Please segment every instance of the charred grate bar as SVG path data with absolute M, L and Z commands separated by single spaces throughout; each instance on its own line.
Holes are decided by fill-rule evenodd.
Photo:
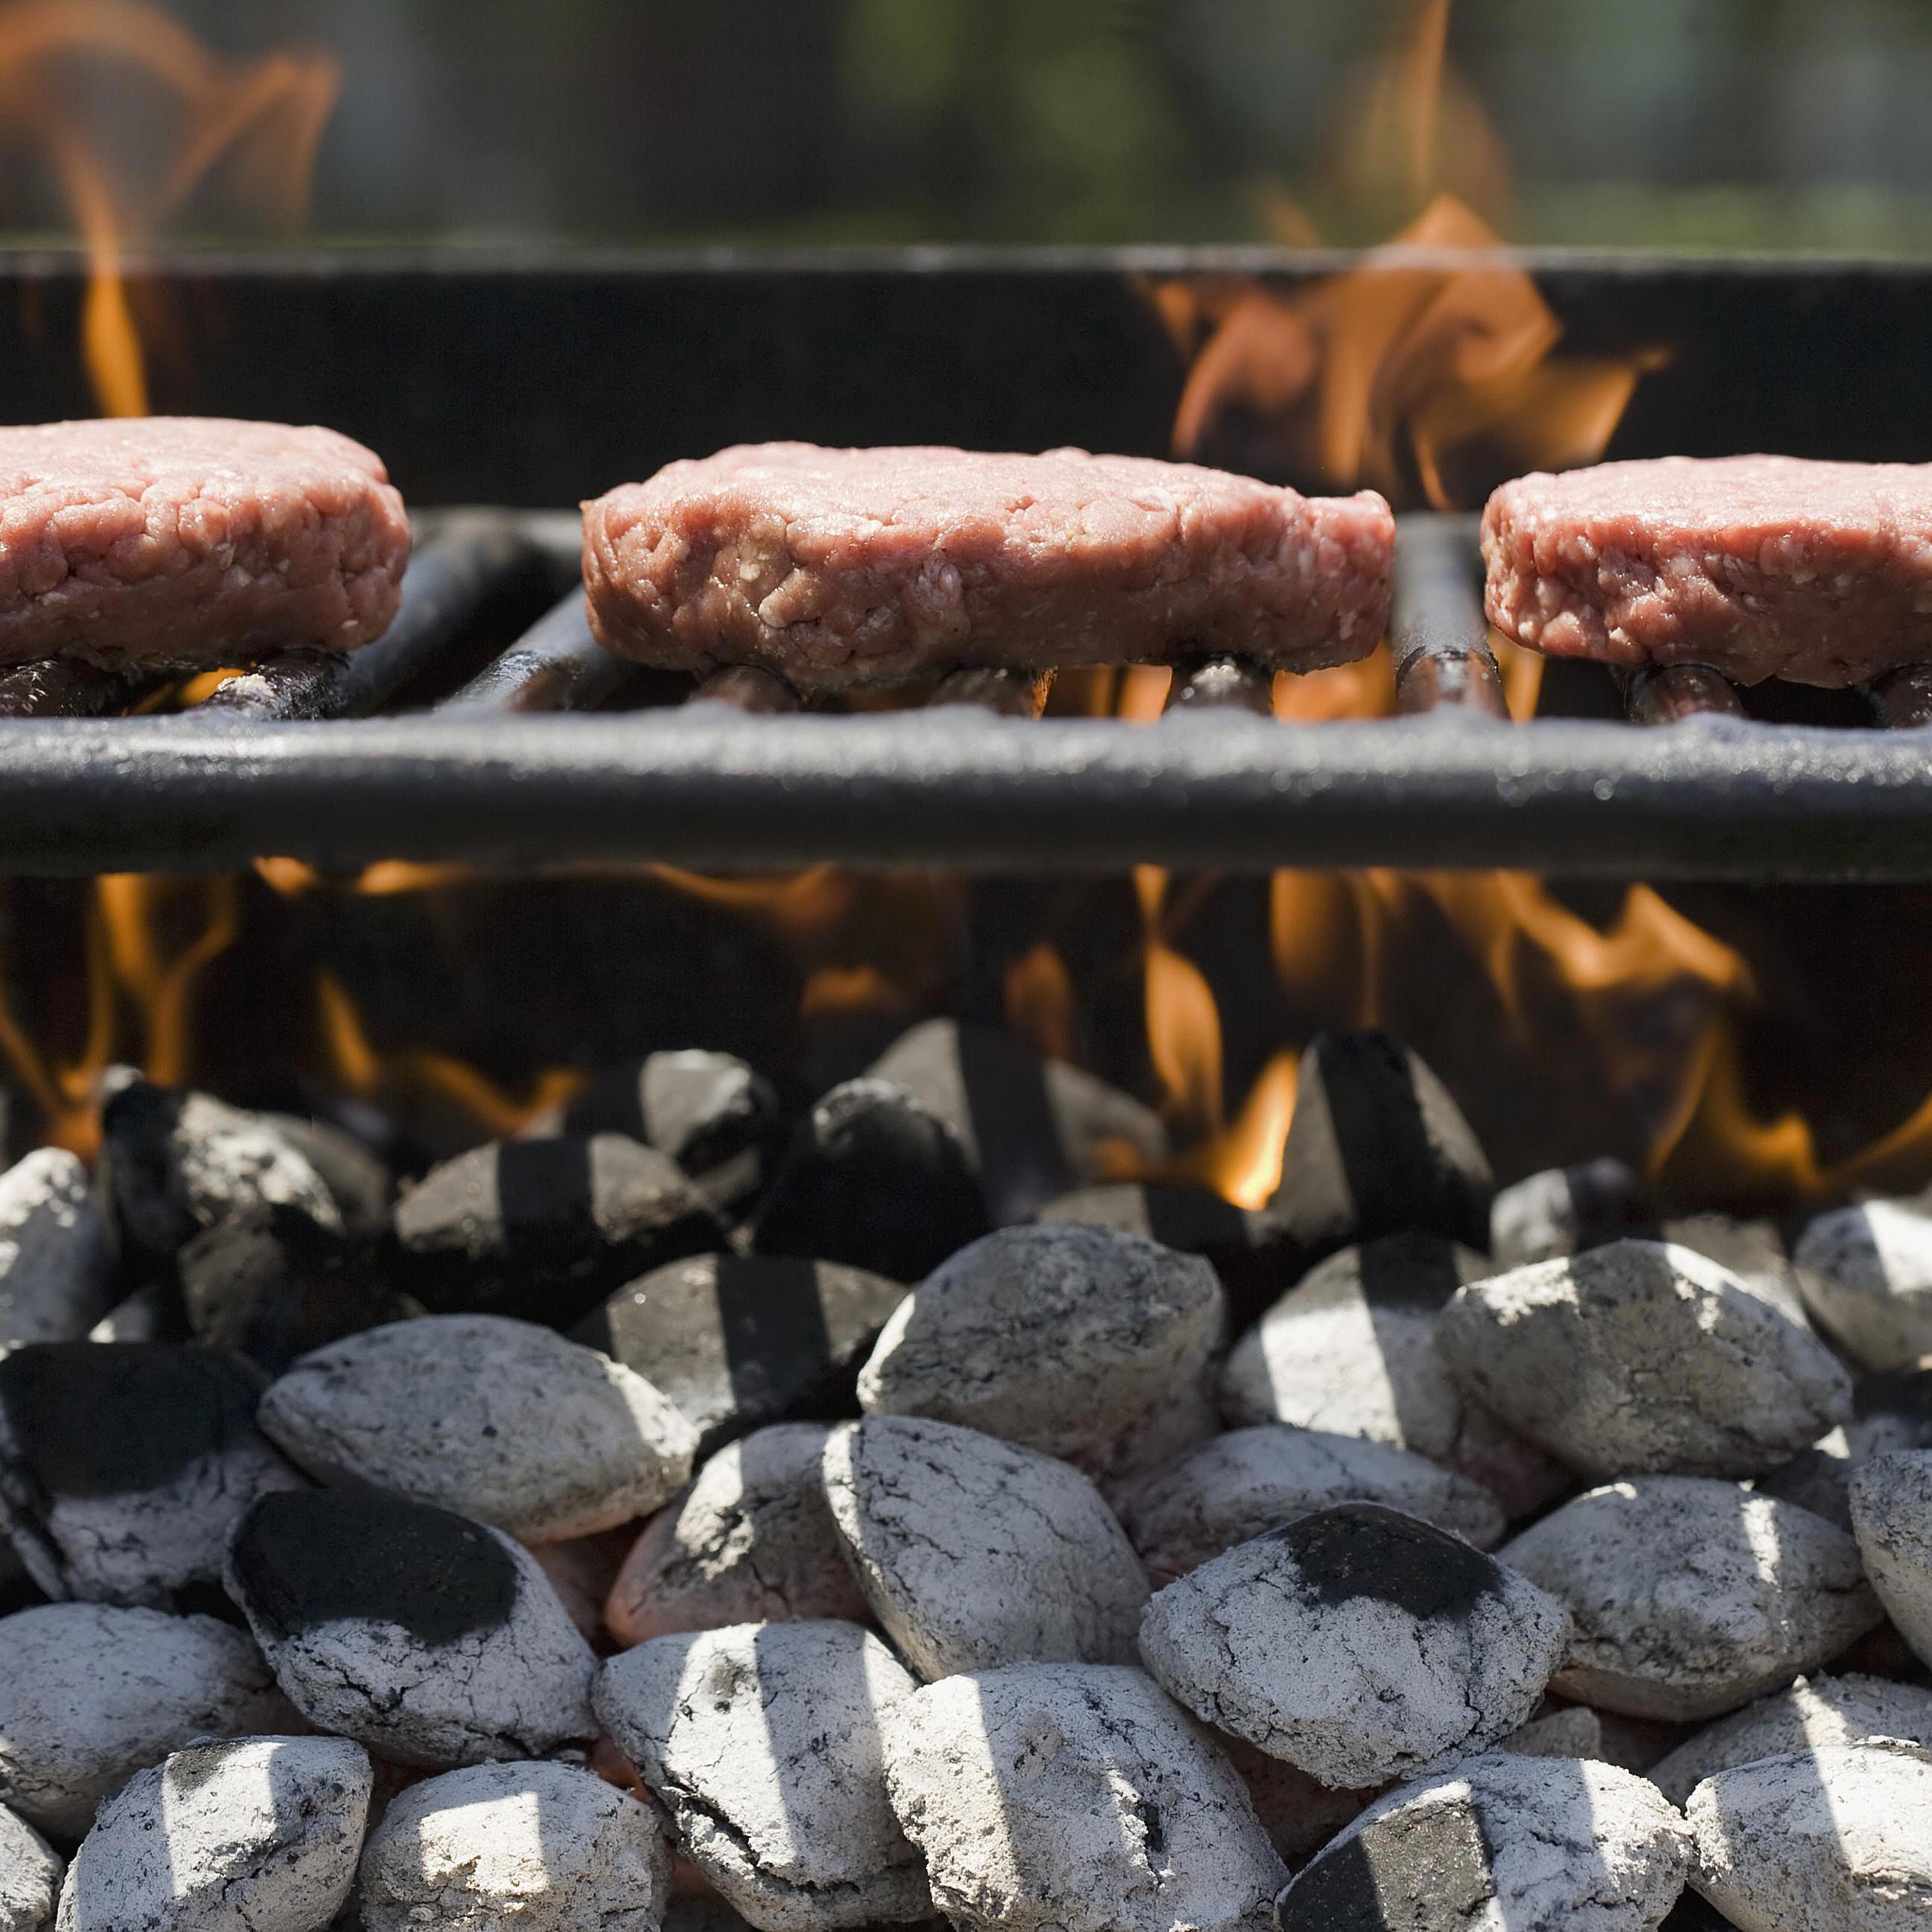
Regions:
M 1449 516 L 1404 519 L 1393 635 L 1399 716 L 1371 722 L 1286 723 L 1270 715 L 1270 676 L 1234 658 L 1179 666 L 1155 722 L 1039 716 L 1048 680 L 999 670 L 953 673 L 908 709 L 840 715 L 812 710 L 768 673 L 731 669 L 700 682 L 640 671 L 596 646 L 566 574 L 559 519 L 492 512 L 445 518 L 412 564 L 402 615 L 386 639 L 348 660 L 275 660 L 176 715 L 101 718 L 102 680 L 80 667 L 34 667 L 0 680 L 0 865 L 16 873 L 228 869 L 274 854 L 340 870 L 389 857 L 529 868 L 580 861 L 778 868 L 819 861 L 1012 872 L 1110 869 L 1144 861 L 1196 867 L 1508 867 L 1561 875 L 1891 880 L 1932 876 L 1932 752 L 1924 670 L 1894 674 L 1870 698 L 1879 729 L 1769 723 L 1749 718 L 1732 686 L 1697 666 L 1639 673 L 1620 683 L 1628 722 L 1564 717 L 1510 724 L 1482 617 L 1472 520 Z M 495 603 L 532 588 L 548 612 L 476 668 L 473 632 Z M 1586 667 L 1606 700 L 1619 687 Z

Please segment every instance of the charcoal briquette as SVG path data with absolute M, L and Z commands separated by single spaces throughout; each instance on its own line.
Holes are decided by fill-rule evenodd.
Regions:
M 826 1496 L 820 1467 L 831 1426 L 802 1422 L 772 1425 L 728 1444 L 705 1462 L 688 1491 L 647 1522 L 617 1576 L 604 1606 L 604 1621 L 614 1640 L 625 1646 L 674 1632 L 806 1617 L 865 1620 L 868 1607 L 844 1555 Z
M 824 1450 L 824 1476 L 832 1516 L 861 1588 L 878 1619 L 916 1672 L 928 1678 L 1026 1661 L 1122 1662 L 1131 1659 L 1148 1588 L 1140 1562 L 1091 1481 L 1070 1465 L 970 1430 L 923 1418 L 874 1415 L 835 1430 Z
M 203 1615 L 176 1616 L 145 1609 L 66 1602 L 30 1609 L 0 1621 L 0 1801 L 43 1832 L 69 1841 L 84 1835 L 99 1805 L 134 1774 L 196 1739 L 290 1730 L 298 1721 L 261 1654 L 247 1634 Z
M 619 1289 L 572 1330 L 574 1340 L 605 1352 L 656 1386 L 692 1423 L 701 1456 L 756 1427 L 785 1419 L 836 1419 L 856 1413 L 858 1370 L 906 1291 L 897 1282 L 857 1267 L 782 1256 L 710 1254 L 670 1263 Z
M 1156 1168 L 1168 1154 L 1168 1136 L 1159 1116 L 1138 1100 L 1066 1061 L 1043 1055 L 998 1028 L 935 1017 L 906 1032 L 867 1071 L 867 1078 L 896 1084 L 954 1130 L 978 1175 L 992 1218 L 1002 1225 L 1025 1219 L 1046 1202 L 1077 1186 L 1095 1184 L 1115 1172 L 1123 1149 L 1141 1168 Z
M 1851 1478 L 1849 1492 L 1852 1528 L 1870 1582 L 1892 1622 L 1922 1662 L 1932 1660 L 1932 1450 L 1895 1451 L 1865 1460 Z
M 97 1204 L 91 1181 L 80 1160 L 63 1149 L 44 1148 L 29 1154 L 0 1177 L 0 1347 L 32 1342 L 82 1340 L 112 1304 L 118 1270 L 111 1232 Z
M 1222 1330 L 1226 1300 L 1210 1266 L 1138 1236 L 1067 1222 L 1003 1228 L 958 1251 L 936 1268 L 892 1314 L 858 1379 L 858 1400 L 867 1413 L 926 1416 L 1018 1443 L 1075 1465 L 1106 1488 L 1164 1466 L 1214 1432 L 1208 1372 Z
M 1652 1475 L 1604 1486 L 1565 1504 L 1504 1546 L 1502 1559 L 1568 1604 L 1574 1624 L 1570 1650 L 1552 1688 L 1561 1694 L 1612 1712 L 1677 1721 L 1710 1720 L 1739 1707 L 1826 1664 L 1876 1624 L 1881 1616 L 1851 1536 L 1804 1509 L 1716 1479 Z
M 497 1527 L 526 1543 L 566 1540 L 619 1526 L 659 1508 L 689 1477 L 698 1438 L 690 1423 L 658 1388 L 616 1361 L 532 1324 L 488 1315 L 424 1316 L 355 1334 L 302 1358 L 270 1386 L 261 1400 L 259 1425 L 296 1464 L 319 1480 L 336 1486 L 370 1486 L 432 1504 Z
M 4 1808 L 0 1807 L 0 1932 L 40 1932 L 50 1924 L 55 1912 L 63 1871 L 62 1862 L 34 1828 Z
M 265 1112 L 254 1116 L 311 1165 L 337 1204 L 348 1239 L 359 1247 L 368 1248 L 386 1230 L 394 1190 L 394 1178 L 386 1162 L 367 1142 L 332 1123 L 307 1115 Z
M 685 1852 L 722 1896 L 764 1932 L 826 1932 L 928 1918 L 932 1904 L 921 1856 L 900 1828 L 886 1791 L 880 1733 L 917 1685 L 884 1644 L 856 1624 L 796 1619 L 656 1638 L 606 1663 L 595 1702 L 600 1721 L 674 1818 Z
M 1740 1478 L 1764 1472 L 1852 1415 L 1851 1378 L 1822 1342 L 1718 1264 L 1682 1246 L 1630 1238 L 1466 1284 L 1444 1310 L 1436 1324 L 1437 1350 L 1465 1389 L 1509 1424 L 1588 1478 L 1658 1472 Z
M 986 1206 L 963 1142 L 952 1128 L 900 1088 L 877 1080 L 859 1079 L 833 1088 L 800 1124 L 752 1226 L 752 1244 L 759 1252 L 842 1262 L 904 1283 L 920 1280 L 948 1256 L 990 1230 Z
M 1447 1089 L 1420 1057 L 1386 1033 L 1319 1034 L 1310 1043 L 1300 1063 L 1293 1118 L 1284 1149 L 1281 1179 L 1266 1212 L 1311 1259 L 1387 1234 L 1421 1230 L 1480 1250 L 1489 1244 L 1494 1181 L 1484 1150 Z
M 369 1756 L 356 1744 L 340 1738 L 268 1736 L 193 1744 L 137 1774 L 104 1805 L 69 1866 L 60 1898 L 57 1932 L 326 1932 L 351 1892 L 374 1782 Z
M 722 1247 L 726 1232 L 713 1208 L 667 1156 L 618 1134 L 486 1143 L 441 1165 L 404 1193 L 394 1210 L 396 1284 L 435 1312 L 496 1312 L 568 1329 L 621 1285 L 675 1258 Z
M 1540 1172 L 1498 1191 L 1492 1204 L 1489 1246 L 1498 1270 L 1577 1253 L 1587 1248 L 1640 1232 L 1654 1218 L 1647 1189 L 1640 1178 L 1622 1160 L 1606 1156 Z
M 416 1784 L 397 1796 L 370 1834 L 361 1860 L 358 1893 L 362 1932 L 419 1932 L 429 1927 L 478 1932 L 514 1926 L 520 1932 L 658 1932 L 670 1890 L 670 1854 L 663 1833 L 647 1806 L 582 1768 L 555 1762 L 534 1762 L 467 1766 Z
M 259 1431 L 255 1417 L 265 1378 L 239 1356 L 201 1345 L 78 1342 L 30 1344 L 0 1359 L 0 1514 L 34 1580 L 51 1597 L 165 1607 L 217 1581 L 230 1526 L 258 1496 L 301 1486 L 302 1479 Z
M 885 1726 L 886 1786 L 902 1827 L 924 1855 L 934 1901 L 959 1932 L 1006 1932 L 1012 1927 L 1083 1932 L 1268 1932 L 1272 1898 L 1287 1874 L 1239 1778 L 1206 1736 L 1142 1672 L 1130 1667 L 1036 1663 L 956 1676 L 926 1686 L 896 1707 Z
M 1311 1862 L 1280 1897 L 1276 1916 L 1282 1932 L 1657 1932 L 1681 1894 L 1690 1859 L 1688 1836 L 1681 1817 L 1646 1781 L 1607 1764 L 1534 1758 L 1498 1752 L 1473 1757 L 1423 1780 L 1403 1785 L 1372 1804 Z
M 1561 1602 L 1457 1537 L 1378 1505 L 1354 1502 L 1310 1515 L 1239 1546 L 1159 1592 L 1148 1606 L 1139 1636 L 1142 1661 L 1171 1694 L 1197 1715 L 1337 1788 L 1358 1789 L 1423 1774 L 1451 1757 L 1492 1747 L 1531 1717 L 1564 1656 L 1570 1621 Z
M 225 1581 L 290 1700 L 318 1727 L 356 1738 L 386 1758 L 428 1768 L 544 1754 L 593 1734 L 589 1699 L 596 1659 L 529 1552 L 499 1531 L 437 1508 L 371 1491 L 312 1491 L 262 1498 L 236 1527 Z
M 1799 1286 L 1813 1316 L 1862 1366 L 1874 1370 L 1902 1370 L 1932 1352 L 1932 1216 L 1921 1201 L 1876 1200 L 1832 1210 L 1814 1218 L 1801 1232 L 1792 1250 Z

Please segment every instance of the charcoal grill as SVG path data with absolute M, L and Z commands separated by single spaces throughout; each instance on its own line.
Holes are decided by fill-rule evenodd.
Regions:
M 705 867 L 926 864 L 989 872 L 1112 870 L 1140 861 L 1216 867 L 1514 867 L 1552 875 L 1854 880 L 1932 878 L 1932 670 L 1903 672 L 1865 694 L 1855 722 L 1790 723 L 1758 716 L 1716 674 L 1686 668 L 1624 680 L 1620 716 L 1508 722 L 1482 622 L 1471 518 L 1412 514 L 1400 536 L 1394 643 L 1400 716 L 1378 722 L 1285 724 L 1266 715 L 1267 680 L 1234 658 L 1184 666 L 1159 722 L 1037 718 L 1037 686 L 999 673 L 959 674 L 917 707 L 848 716 L 809 712 L 760 674 L 724 674 L 703 685 L 634 670 L 599 652 L 570 596 L 471 676 L 450 680 L 506 587 L 538 571 L 568 578 L 575 520 L 554 506 L 728 440 L 778 436 L 1162 452 L 1184 371 L 1136 285 L 1141 275 L 1252 276 L 1283 286 L 1360 264 L 1352 257 L 1149 250 L 1124 254 L 674 257 L 188 259 L 146 264 L 142 286 L 190 320 L 198 358 L 164 377 L 156 406 L 332 422 L 382 448 L 412 503 L 500 506 L 430 514 L 390 635 L 345 663 L 273 661 L 186 712 L 128 716 L 147 692 L 86 667 L 40 667 L 0 679 L 0 867 L 16 874 L 232 869 L 267 854 L 346 870 L 385 857 L 507 866 L 660 860 Z M 1803 454 L 1918 460 L 1932 443 L 1932 271 L 1863 263 L 1604 260 L 1565 255 L 1501 257 L 1533 273 L 1580 352 L 1670 350 L 1621 427 L 1612 455 L 1774 448 Z M 71 349 L 82 283 L 78 264 L 51 256 L 14 264 L 15 342 L 0 324 L 0 406 L 21 420 L 85 409 Z

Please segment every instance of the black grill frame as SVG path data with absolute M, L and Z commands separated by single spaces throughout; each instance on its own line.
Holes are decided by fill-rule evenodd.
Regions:
M 342 666 L 276 664 L 181 716 L 84 718 L 132 694 L 70 676 L 0 680 L 0 868 L 19 874 L 232 869 L 274 855 L 345 871 L 386 857 L 512 868 L 660 860 L 700 867 L 926 865 L 998 873 L 1112 870 L 1142 861 L 1195 867 L 1519 868 L 1552 875 L 1850 880 L 1932 878 L 1932 730 L 1915 680 L 1874 695 L 1870 729 L 1774 725 L 1742 718 L 1722 681 L 1670 674 L 1630 681 L 1624 701 L 1646 724 L 1502 720 L 1474 583 L 1468 519 L 1411 518 L 1400 545 L 1395 644 L 1404 717 L 1377 723 L 1290 726 L 1252 716 L 1256 681 L 1234 664 L 1208 666 L 1156 724 L 1030 718 L 1024 691 L 982 678 L 944 694 L 965 702 L 870 716 L 782 715 L 742 682 L 694 703 L 674 680 L 649 707 L 604 716 L 590 707 L 640 696 L 564 608 L 433 710 L 380 716 L 451 644 L 506 578 L 536 557 L 567 566 L 573 520 L 558 512 L 450 517 L 411 571 L 407 614 L 389 640 Z M 1358 262 L 1346 256 L 1140 252 L 730 258 L 189 258 L 141 271 L 187 313 L 220 317 L 228 347 L 157 397 L 157 406 L 332 422 L 384 450 L 412 500 L 553 504 L 740 436 L 1099 447 L 1162 454 L 1183 370 L 1136 286 L 1145 274 L 1253 275 L 1284 286 Z M 1612 454 L 1776 448 L 1800 454 L 1916 458 L 1932 448 L 1932 269 L 1914 265 L 1534 257 L 1498 257 L 1532 270 L 1580 350 L 1673 346 L 1672 362 L 1642 388 Z M 0 321 L 0 407 L 29 419 L 80 409 L 71 344 L 81 278 L 70 258 L 15 260 L 14 322 Z M 667 372 L 653 391 L 583 379 L 636 364 Z

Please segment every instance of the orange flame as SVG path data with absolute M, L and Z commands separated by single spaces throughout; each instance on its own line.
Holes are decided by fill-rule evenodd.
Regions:
M 244 212 L 283 230 L 298 226 L 304 215 L 317 147 L 339 92 L 339 64 L 328 53 L 277 52 L 253 62 L 230 62 L 212 52 L 164 12 L 140 0 L 10 0 L 0 8 L 0 139 L 44 157 L 71 212 L 88 256 L 90 272 L 82 316 L 82 358 L 100 410 L 110 416 L 146 414 L 148 405 L 146 362 L 122 269 L 123 248 L 150 238 L 219 169 Z M 159 96 L 168 133 L 163 155 L 112 157 L 74 98 L 76 79 L 134 80 Z

